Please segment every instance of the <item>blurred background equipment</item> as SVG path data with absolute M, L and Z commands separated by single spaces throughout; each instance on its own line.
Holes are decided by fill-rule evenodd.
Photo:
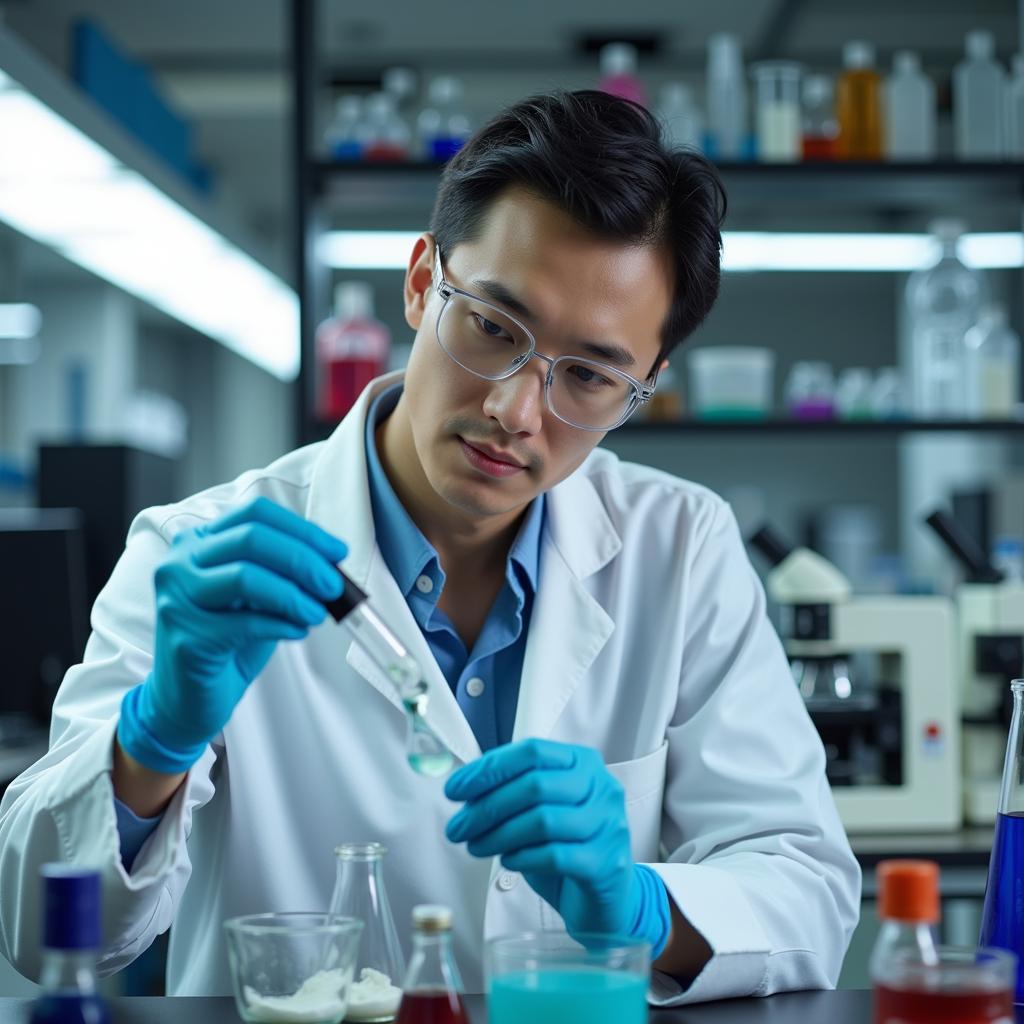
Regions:
M 825 559 L 808 549 L 788 546 L 771 527 L 763 526 L 751 537 L 751 544 L 773 565 L 766 578 L 767 591 L 784 610 L 783 637 L 796 684 L 826 747 L 826 767 L 843 823 L 850 832 L 904 832 L 955 829 L 961 822 L 959 722 L 956 701 L 956 664 L 953 604 L 938 596 L 855 596 L 847 578 Z

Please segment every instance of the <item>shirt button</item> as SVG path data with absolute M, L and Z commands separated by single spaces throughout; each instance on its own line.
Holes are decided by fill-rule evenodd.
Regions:
M 485 691 L 485 684 L 484 680 L 478 677 L 473 677 L 467 681 L 466 690 L 468 695 L 475 698 L 480 696 Z
M 434 584 L 431 578 L 425 574 L 418 577 L 415 583 L 416 588 L 422 593 L 429 594 L 433 589 Z
M 507 871 L 502 871 L 497 878 L 497 886 L 502 892 L 507 892 L 514 888 L 518 882 L 518 875 Z

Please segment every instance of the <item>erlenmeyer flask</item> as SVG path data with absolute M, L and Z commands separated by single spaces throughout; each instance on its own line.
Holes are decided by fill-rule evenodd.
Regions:
M 405 972 L 404 960 L 387 896 L 383 876 L 383 859 L 388 849 L 381 843 L 349 844 L 339 845 L 335 851 L 337 862 L 336 881 L 330 907 L 330 914 L 353 917 L 364 921 L 364 927 L 354 974 L 357 981 L 366 967 L 387 976 L 393 986 L 400 986 Z M 393 1010 L 370 1016 L 358 1016 L 361 1021 L 393 1021 L 397 1007 L 397 1001 Z
M 980 945 L 1005 948 L 1017 954 L 1020 963 L 1024 965 L 1024 902 L 1019 898 L 1024 881 L 1024 719 L 1024 679 L 1012 681 L 1013 710 L 1005 758 L 995 831 L 983 907 Z M 1024 969 L 1018 968 L 1015 1002 L 1024 1003 Z

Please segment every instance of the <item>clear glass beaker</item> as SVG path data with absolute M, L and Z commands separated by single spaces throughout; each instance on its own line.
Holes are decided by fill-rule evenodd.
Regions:
M 335 886 L 330 905 L 330 914 L 361 919 L 365 925 L 355 968 L 355 980 L 360 981 L 364 969 L 368 968 L 386 975 L 393 986 L 400 986 L 405 973 L 405 963 L 384 885 L 383 859 L 388 849 L 381 843 L 347 843 L 336 847 L 337 869 Z M 360 1016 L 363 1021 L 388 1021 L 394 1019 L 394 1011 L 370 1017 Z
M 487 943 L 484 956 L 488 995 L 488 1020 L 493 1024 L 511 1024 L 582 1021 L 592 1024 L 644 1024 L 648 1021 L 647 995 L 650 973 L 650 944 L 633 938 L 606 934 L 570 935 L 559 931 L 498 936 Z

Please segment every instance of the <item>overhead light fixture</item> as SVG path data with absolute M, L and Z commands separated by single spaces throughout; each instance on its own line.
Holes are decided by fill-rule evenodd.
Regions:
M 832 271 L 875 272 L 907 272 L 929 267 L 938 259 L 938 242 L 929 234 L 741 232 L 723 232 L 723 272 L 779 271 L 802 272 Z M 419 232 L 391 231 L 331 231 L 321 237 L 318 248 L 319 259 L 330 268 L 345 270 L 405 269 Z M 1024 236 L 1019 232 L 967 234 L 960 239 L 958 253 L 966 265 L 977 269 L 1012 269 L 1024 266 Z
M 0 303 L 0 339 L 22 340 L 35 338 L 39 331 L 42 320 L 40 309 L 34 305 L 26 303 Z
M 136 147 L 4 31 L 0 33 L 0 220 L 93 273 L 226 346 L 286 382 L 297 377 L 300 357 L 299 301 L 293 289 L 197 213 L 199 200 L 186 199 L 146 154 L 130 152 Z M 93 133 L 81 130 L 79 120 L 95 121 Z M 75 118 L 64 116 L 66 107 L 75 111 Z

